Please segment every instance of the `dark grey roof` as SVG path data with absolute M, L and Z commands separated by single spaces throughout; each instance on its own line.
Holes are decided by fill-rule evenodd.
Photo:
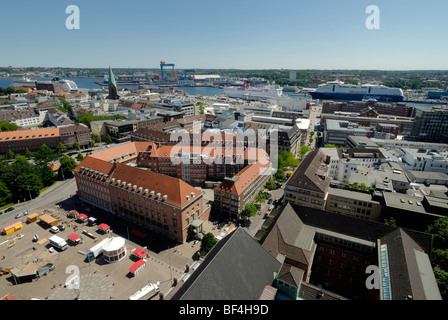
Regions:
M 391 226 L 381 223 L 359 219 L 343 215 L 310 208 L 293 205 L 288 203 L 285 210 L 289 210 L 293 209 L 298 215 L 304 224 L 318 228 L 323 230 L 327 230 L 360 239 L 368 240 L 374 242 L 379 241 L 380 246 L 383 244 L 387 245 L 389 271 L 391 284 L 392 300 L 401 300 L 410 295 L 416 300 L 426 300 L 439 299 L 440 293 L 434 275 L 429 258 L 432 246 L 432 235 L 425 233 L 407 229 Z
M 312 261 L 315 244 L 313 240 L 315 234 L 314 229 L 305 225 L 290 206 L 288 206 L 282 212 L 275 224 L 263 242 L 262 245 L 268 252 L 280 261 L 284 260 L 285 256 L 300 263 L 305 266 L 309 265 Z
M 407 296 L 412 296 L 414 300 L 420 300 L 433 299 L 440 295 L 434 276 L 428 278 L 428 273 L 433 273 L 432 268 L 426 270 L 425 264 L 430 264 L 429 257 L 417 243 L 409 236 L 407 232 L 401 229 L 397 229 L 380 239 L 380 243 L 387 245 L 389 271 L 391 276 L 391 288 L 393 300 L 404 300 Z M 426 272 L 426 276 L 421 274 Z
M 304 224 L 322 229 L 328 230 L 368 241 L 375 241 L 396 230 L 398 227 L 387 225 L 383 223 L 361 219 L 339 214 L 311 208 L 296 205 L 288 203 L 288 204 L 298 215 Z M 417 231 L 401 228 L 409 234 L 426 253 L 430 253 L 432 246 L 432 236 L 429 234 Z
M 325 159 L 323 152 L 317 149 L 308 153 L 286 183 L 286 186 L 290 186 L 309 190 L 322 193 L 327 191 L 329 187 L 330 183 L 330 179 L 328 178 L 323 179 L 322 177 L 317 175 L 317 173 L 321 167 L 322 164 Z
M 173 296 L 171 300 L 257 300 L 261 295 L 266 285 L 272 285 L 275 278 L 275 273 L 278 273 L 282 264 L 262 248 L 260 244 L 241 228 L 239 228 L 217 243 L 197 269 L 185 282 Z
M 302 279 L 304 274 L 304 270 L 298 268 L 285 263 L 282 267 L 278 275 L 277 279 L 282 281 L 294 287 L 299 288 L 302 282 Z
M 347 298 L 341 296 L 335 293 L 325 290 L 322 289 L 316 286 L 309 283 L 303 282 L 302 283 L 299 292 L 299 298 L 305 300 L 347 300 Z

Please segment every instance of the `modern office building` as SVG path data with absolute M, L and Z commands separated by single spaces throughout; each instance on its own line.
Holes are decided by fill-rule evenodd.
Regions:
M 337 146 L 346 146 L 346 141 L 349 136 L 354 136 L 369 137 L 373 136 L 373 131 L 371 131 L 369 127 L 363 127 L 358 124 L 357 123 L 343 120 L 333 120 L 327 119 L 324 125 L 323 138 L 324 144 L 333 144 Z
M 411 131 L 409 137 L 418 141 L 440 143 L 448 143 L 448 107 L 436 107 L 428 108 L 416 108 L 416 112 L 415 117 Z

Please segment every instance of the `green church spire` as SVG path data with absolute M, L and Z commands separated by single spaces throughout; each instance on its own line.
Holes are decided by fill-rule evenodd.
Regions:
M 109 85 L 112 84 L 116 87 L 117 85 L 116 86 L 116 81 L 114 75 L 110 66 L 109 67 Z

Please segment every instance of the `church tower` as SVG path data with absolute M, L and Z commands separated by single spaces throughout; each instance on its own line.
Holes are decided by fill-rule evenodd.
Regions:
M 110 66 L 109 67 L 109 84 L 108 86 L 109 90 L 109 94 L 106 99 L 117 100 L 121 97 L 118 94 L 118 89 L 116 83 L 116 81 L 114 75 Z

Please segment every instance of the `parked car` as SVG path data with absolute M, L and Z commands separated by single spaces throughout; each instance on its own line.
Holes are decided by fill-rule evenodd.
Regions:
M 267 203 L 270 204 L 272 203 L 272 199 L 273 198 L 269 199 Z
M 57 226 L 53 226 L 50 228 L 50 232 L 54 233 L 58 233 L 60 231 L 58 227 Z
M 29 213 L 26 211 L 18 213 L 15 217 L 17 219 L 23 216 L 25 216 Z
M 12 207 L 7 208 L 4 212 L 6 213 L 14 210 L 16 208 Z
M 218 227 L 219 230 L 223 228 L 225 224 L 225 222 L 221 222 Z
M 64 227 L 61 223 L 61 225 L 58 225 L 57 228 L 61 231 L 65 230 L 65 225 Z

